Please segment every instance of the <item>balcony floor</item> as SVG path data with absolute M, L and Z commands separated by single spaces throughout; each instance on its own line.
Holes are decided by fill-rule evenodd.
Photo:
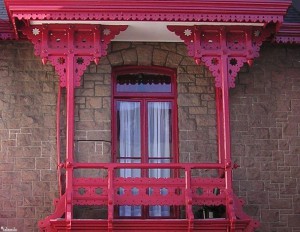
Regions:
M 210 219 L 194 220 L 192 228 L 189 229 L 189 224 L 188 220 L 182 219 L 170 219 L 148 220 L 150 219 L 142 220 L 137 220 L 133 219 L 129 220 L 122 219 L 118 220 L 113 220 L 112 225 L 112 231 L 175 231 L 185 231 L 205 231 L 224 232 L 229 231 L 230 225 L 229 220 L 225 219 Z M 73 219 L 71 223 L 71 231 L 81 232 L 98 231 L 109 231 L 108 226 L 108 220 L 93 220 Z M 63 219 L 59 219 L 55 220 L 50 220 L 53 227 L 53 231 L 57 231 L 59 232 L 66 231 L 67 227 L 67 222 Z M 247 231 L 250 221 L 248 220 L 239 220 L 234 222 L 234 231 L 237 232 Z

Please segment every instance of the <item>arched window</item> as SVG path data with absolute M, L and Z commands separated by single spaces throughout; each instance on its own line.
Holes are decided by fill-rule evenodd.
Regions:
M 112 149 L 114 162 L 123 163 L 173 163 L 178 161 L 178 133 L 176 92 L 176 80 L 175 71 L 171 69 L 156 67 L 126 66 L 113 69 L 113 144 Z M 174 217 L 174 209 L 169 206 L 151 206 L 147 207 L 137 206 L 119 206 L 117 210 L 117 217 L 140 217 L 144 218 L 155 217 Z M 122 177 L 143 177 L 164 178 L 170 177 L 174 174 L 168 169 L 151 169 L 147 170 L 135 169 L 121 169 L 118 175 Z

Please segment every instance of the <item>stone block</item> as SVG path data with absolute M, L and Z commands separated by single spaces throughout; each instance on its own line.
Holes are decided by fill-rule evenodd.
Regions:
M 269 199 L 270 209 L 292 209 L 292 200 L 290 199 L 275 199 L 271 198 Z
M 189 107 L 189 114 L 201 114 L 199 115 L 203 114 L 207 114 L 207 108 L 205 107 Z
M 18 207 L 17 210 L 17 217 L 20 218 L 35 218 L 35 207 Z
M 0 210 L 0 218 L 4 219 L 5 218 L 15 218 L 16 216 L 17 215 L 15 210 Z
M 1 207 L 5 210 L 12 211 L 14 211 L 16 207 L 17 206 L 16 201 L 12 200 L 5 200 L 7 201 L 3 201 L 3 207 Z
M 80 104 L 81 102 L 83 105 L 84 101 L 84 97 L 93 97 L 95 94 L 94 88 L 91 88 L 87 89 L 76 89 L 75 92 L 75 102 Z M 80 99 L 77 99 L 78 98 Z
M 110 110 L 111 108 L 111 98 L 109 97 L 103 97 L 102 100 L 102 107 L 103 109 L 107 109 Z
M 96 131 L 87 131 L 87 140 L 93 140 L 106 141 L 110 141 L 111 139 L 111 131 L 98 131 L 94 130 Z
M 121 52 L 123 60 L 124 60 L 124 65 L 136 65 L 138 62 L 138 58 L 136 49 L 127 49 L 129 50 L 125 50 Z
M 25 158 L 21 158 L 17 157 L 16 159 L 16 163 L 15 168 L 18 169 L 35 169 L 35 159 L 33 158 L 28 158 L 30 157 Z
M 177 47 L 175 43 L 161 43 L 160 46 L 161 49 L 164 50 L 175 52 L 177 51 Z
M 261 219 L 264 223 L 268 222 L 272 222 L 272 223 L 280 221 L 279 220 L 279 211 L 277 210 L 262 210 L 261 213 Z
M 136 46 L 136 51 L 138 63 L 138 65 L 142 65 L 149 66 L 153 63 L 152 62 L 153 46 L 149 45 L 140 45 Z M 124 61 L 127 57 L 125 59 L 124 55 Z M 126 63 L 126 62 L 127 61 L 123 62 Z
M 131 44 L 130 42 L 119 42 L 115 43 L 117 42 L 113 42 L 112 41 L 111 46 L 113 52 L 121 50 L 125 50 L 130 48 Z
M 96 85 L 95 88 L 95 96 L 105 97 L 110 96 L 111 96 L 111 86 L 107 85 Z
M 282 128 L 276 128 L 272 127 L 270 128 L 269 129 L 270 139 L 282 139 L 282 133 L 283 135 L 282 131 Z
M 21 178 L 21 173 L 18 169 L 18 171 L 6 171 L 1 172 L 1 175 L 3 184 L 13 184 L 18 183 Z
M 284 158 L 284 162 L 285 166 L 299 166 L 299 155 L 295 154 L 291 155 L 285 155 Z
M 38 182 L 33 182 L 32 185 L 32 195 L 35 196 L 44 196 L 44 192 L 49 192 L 50 190 L 50 182 L 46 181 L 40 181 Z
M 298 124 L 293 122 L 287 122 L 289 123 L 285 123 L 283 127 L 283 136 L 297 136 L 298 132 Z
M 94 113 L 94 109 L 80 109 L 79 112 L 79 116 L 81 121 L 94 121 L 95 118 Z
M 39 181 L 40 179 L 40 171 L 36 170 L 23 170 L 21 176 L 22 174 L 22 181 Z
M 12 163 L 0 163 L 0 171 L 13 171 L 14 169 L 14 164 Z
M 96 110 L 95 111 L 95 119 L 98 121 L 107 121 L 111 120 L 111 114 L 110 110 L 106 109 L 98 109 Z
M 200 99 L 199 95 L 193 94 L 180 94 L 178 97 L 178 104 L 180 107 L 187 106 L 199 106 L 200 104 Z
M 181 62 L 183 58 L 182 56 L 174 53 L 168 53 L 168 55 L 166 61 L 166 66 L 173 68 L 177 68 Z
M 56 172 L 53 170 L 41 170 L 41 180 L 39 181 L 56 181 L 57 177 L 56 176 Z
M 99 73 L 98 76 L 96 80 L 101 80 L 103 78 L 102 75 L 99 75 L 100 74 L 112 73 L 111 72 L 111 68 L 113 67 L 109 64 L 104 64 L 100 63 L 100 64 L 97 68 L 97 73 Z
M 168 53 L 167 51 L 156 49 L 153 50 L 153 55 L 152 59 L 153 65 L 162 66 L 164 66 L 166 64 L 166 60 Z
M 270 128 L 252 128 L 253 132 L 253 135 L 254 133 L 256 139 L 268 139 L 270 138 L 269 129 Z
M 296 215 L 289 215 L 288 218 L 288 226 L 291 227 L 300 227 L 300 225 L 299 214 L 294 214 Z
M 122 59 L 122 54 L 119 52 L 114 52 L 116 53 L 112 53 L 108 55 L 108 59 L 111 65 L 114 66 L 119 66 L 124 64 L 123 57 Z
M 91 108 L 93 109 L 102 108 L 102 103 L 101 98 L 97 97 L 86 97 L 85 100 L 86 104 L 86 108 Z
M 197 116 L 196 119 L 197 127 L 207 126 L 211 127 L 212 126 L 216 126 L 216 122 L 215 118 L 214 118 L 209 115 L 199 115 L 201 116 Z

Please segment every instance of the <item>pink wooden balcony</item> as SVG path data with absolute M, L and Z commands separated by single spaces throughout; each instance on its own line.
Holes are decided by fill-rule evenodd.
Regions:
M 227 231 L 227 227 L 234 231 L 251 231 L 258 225 L 252 219 L 243 213 L 241 207 L 241 202 L 234 196 L 226 179 L 218 176 L 212 177 L 200 177 L 199 173 L 204 171 L 209 172 L 221 173 L 225 171 L 223 164 L 214 164 L 210 163 L 202 164 L 192 164 L 188 163 L 176 164 L 131 164 L 109 163 L 77 163 L 72 165 L 74 169 L 97 169 L 101 170 L 105 173 L 104 178 L 73 178 L 72 183 L 72 188 L 66 190 L 66 193 L 60 197 L 56 202 L 56 212 L 40 222 L 39 225 L 42 231 L 65 231 L 68 229 L 74 231 L 91 231 L 95 230 L 116 231 L 133 230 L 137 231 L 142 230 L 169 231 Z M 130 206 L 144 206 L 146 207 L 158 205 L 176 208 L 178 213 L 168 218 L 157 217 L 147 218 L 124 218 L 116 217 L 116 209 L 121 206 Z M 104 217 L 100 219 L 77 219 L 72 216 L 70 220 L 64 215 L 70 215 L 69 209 L 68 205 L 75 206 L 100 206 L 104 208 Z M 169 169 L 173 175 L 169 178 L 156 178 L 144 177 L 130 178 L 118 177 L 117 173 L 121 169 L 137 169 L 141 170 L 158 169 Z M 214 215 L 213 210 L 209 213 L 206 208 L 210 207 L 223 207 L 225 210 L 223 215 Z

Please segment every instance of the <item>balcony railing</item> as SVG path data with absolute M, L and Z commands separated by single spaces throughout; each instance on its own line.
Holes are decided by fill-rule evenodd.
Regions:
M 113 218 L 113 206 L 135 205 L 146 206 L 162 205 L 167 206 L 185 206 L 186 218 L 190 219 L 194 219 L 194 214 L 192 211 L 192 206 L 215 205 L 213 206 L 226 205 L 226 200 L 228 197 L 226 193 L 226 179 L 217 177 L 207 177 L 193 176 L 193 170 L 207 170 L 212 169 L 219 170 L 224 168 L 224 165 L 218 164 L 186 164 L 148 164 L 132 163 L 128 164 L 114 163 L 78 163 L 73 166 L 76 169 L 101 169 L 106 171 L 107 176 L 103 178 L 73 178 L 73 205 L 108 205 L 108 219 Z M 121 169 L 144 170 L 148 171 L 153 169 L 158 170 L 168 169 L 173 173 L 172 177 L 166 178 L 136 177 L 121 177 L 117 174 Z
M 74 163 L 71 168 L 66 170 L 72 172 L 72 180 L 68 180 L 65 194 L 56 202 L 56 212 L 40 222 L 39 225 L 42 231 L 53 231 L 47 229 L 51 223 L 58 224 L 64 223 L 69 224 L 74 218 L 66 217 L 71 214 L 72 206 L 104 206 L 106 218 L 102 218 L 102 222 L 106 221 L 108 225 L 104 228 L 112 228 L 112 223 L 117 220 L 115 212 L 116 208 L 123 206 L 169 206 L 182 209 L 179 217 L 173 219 L 181 219 L 183 223 L 187 223 L 188 228 L 192 228 L 192 224 L 196 219 L 213 218 L 215 217 L 213 210 L 207 215 L 206 209 L 221 207 L 225 210 L 221 218 L 225 224 L 225 227 L 233 223 L 237 218 L 245 220 L 245 226 L 252 222 L 250 218 L 242 212 L 239 200 L 233 195 L 231 183 L 226 179 L 226 174 L 218 177 L 218 173 L 226 173 L 226 168 L 224 164 L 203 163 L 199 164 L 191 163 L 180 163 L 176 164 L 172 163 L 145 164 L 137 163 Z M 74 170 L 82 170 L 102 170 L 101 177 L 75 177 Z M 147 177 L 148 170 L 166 170 L 170 170 L 171 176 L 167 178 L 159 178 Z M 139 170 L 139 173 L 143 173 L 145 177 L 120 177 L 120 171 L 125 169 L 132 170 Z M 215 175 L 200 175 L 214 170 Z M 200 217 L 196 210 L 201 210 Z M 134 220 L 134 218 L 126 218 L 129 220 Z M 71 223 L 79 223 L 77 220 Z M 253 228 L 257 225 L 250 225 Z M 218 220 L 217 224 L 222 222 Z

